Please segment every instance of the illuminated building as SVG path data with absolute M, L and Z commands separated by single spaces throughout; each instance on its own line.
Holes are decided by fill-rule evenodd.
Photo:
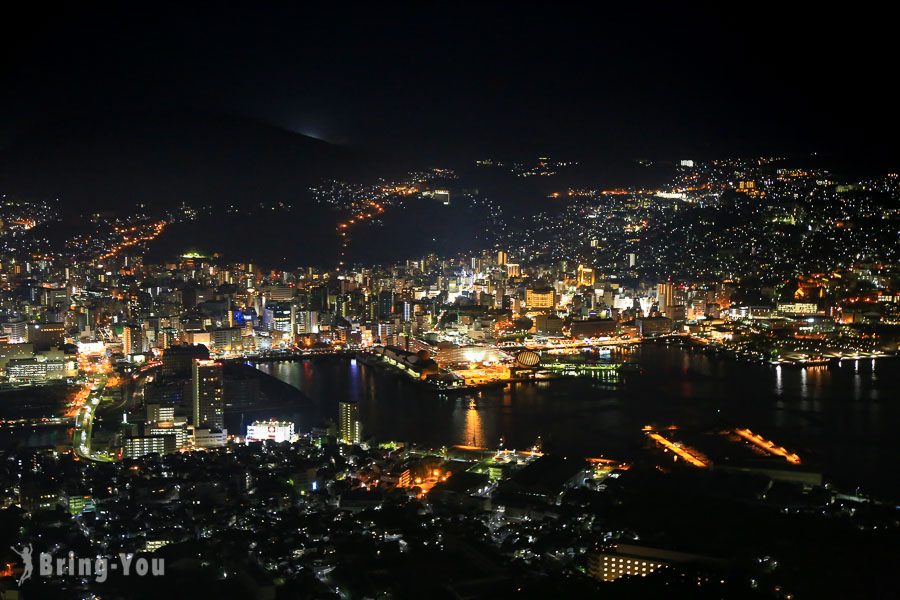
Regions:
M 343 401 L 339 403 L 339 428 L 340 440 L 346 444 L 360 444 L 362 435 L 361 424 L 359 418 L 359 405 L 355 402 L 347 402 Z
M 68 292 L 68 288 L 62 287 L 58 288 L 46 288 L 41 291 L 41 302 L 43 306 L 50 307 L 54 307 L 59 305 L 66 306 L 69 304 L 70 300 Z
M 136 436 L 123 438 L 123 458 L 138 458 L 153 453 L 164 454 L 174 452 L 176 448 L 176 435 L 148 435 L 144 436 Z
M 22 509 L 30 513 L 48 510 L 55 510 L 59 503 L 63 495 L 56 485 L 51 481 L 43 479 L 32 479 L 24 482 L 20 485 L 20 498 L 19 503 Z
M 65 328 L 64 323 L 55 322 L 53 323 L 28 323 L 27 328 L 27 341 L 34 345 L 34 350 L 39 351 L 48 350 L 53 347 L 57 347 L 63 343 L 64 339 Z
M 263 311 L 264 319 L 264 324 L 267 329 L 290 333 L 294 317 L 294 309 L 291 303 L 281 301 L 279 302 L 271 301 L 266 303 L 266 307 Z
M 319 313 L 314 311 L 298 311 L 296 314 L 296 334 L 315 334 L 319 333 Z
M 503 266 L 507 265 L 508 259 L 508 255 L 506 251 L 500 249 L 497 256 L 497 262 L 498 266 Z
M 530 287 L 526 289 L 525 305 L 529 309 L 543 310 L 555 308 L 556 302 L 554 289 L 549 287 L 537 288 Z
M 146 418 L 148 422 L 169 422 L 174 420 L 175 416 L 175 409 L 173 405 L 163 405 L 156 403 L 150 403 L 146 405 Z
M 73 494 L 75 495 L 65 495 L 63 498 L 63 505 L 67 506 L 69 514 L 73 516 L 78 516 L 87 513 L 96 511 L 96 505 L 92 495 Z
M 20 344 L 28 341 L 28 325 L 26 321 L 22 320 L 14 320 L 3 323 L 1 326 L 3 333 L 8 336 L 10 344 Z
M 141 329 L 130 325 L 123 326 L 122 341 L 123 339 L 123 350 L 124 354 L 139 354 L 144 351 L 143 346 L 143 333 Z
M 6 374 L 11 382 L 40 382 L 62 378 L 66 376 L 66 362 L 61 358 L 48 358 L 45 354 L 37 357 L 9 359 L 6 364 Z
M 475 386 L 509 380 L 511 377 L 511 371 L 509 367 L 504 365 L 481 366 L 477 365 L 473 368 L 453 369 L 454 376 L 460 379 L 465 386 Z
M 34 357 L 33 345 L 25 343 L 0 343 L 0 370 L 5 369 L 9 361 L 13 359 L 30 359 Z
M 227 438 L 227 430 L 221 429 L 199 428 L 194 427 L 192 436 L 193 444 L 194 448 L 213 448 L 226 446 Z
M 757 186 L 756 182 L 751 180 L 752 181 L 740 181 L 735 191 L 739 193 L 747 194 L 749 196 L 754 197 L 765 196 L 765 192 L 760 190 Z
M 288 301 L 292 299 L 294 294 L 294 289 L 286 285 L 272 285 L 270 286 L 266 286 L 260 289 L 260 291 L 268 300 L 280 302 Z
M 776 307 L 776 312 L 787 315 L 813 315 L 819 313 L 817 304 L 813 302 L 790 302 L 788 303 L 778 303 Z
M 497 349 L 486 345 L 476 345 L 458 346 L 450 344 L 441 344 L 437 349 L 434 360 L 439 366 L 467 365 L 475 363 L 479 364 L 488 363 L 496 363 L 500 362 L 504 359 L 504 355 Z
M 210 333 L 211 346 L 215 351 L 228 353 L 243 350 L 242 341 L 242 329 L 238 327 L 215 329 Z
M 287 441 L 291 441 L 294 435 L 294 422 L 269 421 L 257 421 L 247 427 L 246 442 L 261 441 L 273 441 L 277 443 Z
M 194 360 L 193 367 L 192 387 L 193 391 L 193 423 L 195 428 L 203 425 L 219 429 L 224 428 L 223 406 L 223 368 L 221 363 L 209 360 Z
M 701 585 L 719 579 L 712 574 L 725 570 L 728 565 L 727 561 L 710 557 L 630 544 L 619 544 L 608 549 L 588 554 L 587 571 L 590 576 L 601 581 L 611 582 L 623 577 L 645 577 L 660 569 L 668 569 L 681 578 Z
M 641 335 L 647 337 L 652 337 L 658 335 L 665 335 L 671 333 L 673 329 L 673 324 L 672 320 L 666 317 L 644 317 L 646 318 L 635 319 L 635 324 L 638 328 Z
M 158 436 L 173 437 L 175 441 L 175 449 L 182 448 L 188 445 L 189 436 L 186 422 L 183 417 L 179 417 L 177 421 L 165 421 L 152 424 L 148 424 L 145 428 L 145 434 L 151 436 Z
M 506 263 L 507 272 L 507 276 L 511 278 L 517 277 L 521 277 L 521 272 L 520 265 L 516 263 Z
M 577 285 L 580 286 L 593 287 L 595 282 L 595 276 L 594 269 L 580 264 L 577 269 Z
M 674 305 L 674 284 L 669 282 L 663 282 L 658 284 L 657 289 L 657 304 L 660 312 L 668 316 L 670 306 Z

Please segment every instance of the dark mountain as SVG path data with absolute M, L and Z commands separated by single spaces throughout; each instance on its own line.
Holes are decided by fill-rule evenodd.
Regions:
M 154 113 L 117 113 L 41 125 L 19 136 L 0 153 L 0 189 L 4 193 L 36 198 L 60 198 L 63 211 L 84 212 L 102 209 L 127 209 L 143 202 L 157 209 L 187 201 L 225 207 L 232 204 L 252 206 L 261 201 L 304 202 L 308 187 L 326 177 L 364 176 L 363 157 L 359 152 L 245 118 L 188 111 L 167 111 Z

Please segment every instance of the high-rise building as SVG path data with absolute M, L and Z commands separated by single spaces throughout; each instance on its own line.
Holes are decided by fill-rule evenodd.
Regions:
M 139 354 L 143 352 L 143 333 L 140 328 L 130 325 L 123 326 L 123 333 L 122 337 L 123 343 L 123 354 Z
M 500 250 L 498 253 L 497 262 L 498 266 L 503 266 L 507 264 L 508 260 L 508 255 L 506 251 Z
M 521 277 L 521 271 L 519 263 L 506 263 L 507 271 L 507 276 L 511 278 L 517 277 Z
M 314 334 L 319 333 L 319 313 L 315 311 L 300 311 L 296 313 L 296 334 Z
M 378 316 L 386 316 L 391 315 L 394 311 L 394 293 L 390 290 L 384 290 L 379 292 L 377 297 L 378 311 Z
M 355 402 L 342 402 L 339 403 L 339 415 L 340 437 L 342 442 L 346 444 L 357 444 L 361 442 L 362 432 L 362 428 L 359 419 L 359 405 Z
M 223 379 L 223 368 L 221 363 L 214 360 L 194 360 L 192 381 L 193 391 L 193 422 L 195 429 L 202 425 L 216 429 L 222 429 L 224 425 L 223 410 L 224 406 Z
M 278 331 L 290 332 L 293 319 L 293 308 L 290 302 L 270 302 L 266 302 L 266 310 L 272 310 L 271 322 L 268 323 L 269 328 Z
M 668 314 L 670 306 L 674 305 L 674 284 L 670 282 L 662 282 L 658 284 L 657 291 L 657 303 L 659 311 L 664 314 Z

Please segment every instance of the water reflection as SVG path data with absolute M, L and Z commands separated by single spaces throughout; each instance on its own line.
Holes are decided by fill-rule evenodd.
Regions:
M 485 437 L 484 425 L 475 400 L 471 399 L 464 410 L 465 422 L 464 436 L 462 440 L 457 441 L 461 444 L 470 444 L 473 446 L 482 446 L 486 447 L 489 445 Z
M 349 359 L 260 364 L 259 368 L 301 389 L 311 401 L 280 418 L 292 418 L 301 432 L 337 416 L 337 402 L 348 397 L 361 403 L 364 429 L 376 438 L 414 441 L 436 447 L 463 443 L 495 447 L 502 434 L 508 447 L 528 448 L 542 435 L 547 451 L 586 455 L 628 453 L 641 447 L 640 427 L 652 421 L 710 428 L 742 426 L 765 432 L 785 444 L 805 449 L 855 481 L 885 480 L 900 468 L 900 441 L 892 429 L 900 419 L 900 403 L 886 402 L 892 393 L 879 394 L 880 389 L 895 390 L 900 383 L 900 369 L 878 364 L 880 378 L 876 381 L 868 360 L 840 366 L 797 368 L 750 364 L 685 352 L 677 348 L 643 347 L 630 358 L 642 363 L 643 373 L 628 374 L 615 385 L 604 385 L 592 378 L 518 384 L 462 395 L 431 393 L 403 378 L 362 364 L 352 371 Z

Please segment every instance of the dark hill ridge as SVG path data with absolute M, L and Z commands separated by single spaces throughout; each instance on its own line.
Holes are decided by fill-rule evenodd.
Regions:
M 303 202 L 307 197 L 307 188 L 326 177 L 357 177 L 363 174 L 361 153 L 246 118 L 187 111 L 163 111 L 152 113 L 116 113 L 43 125 L 17 137 L 0 155 L 0 190 L 25 197 L 60 198 L 63 210 L 77 212 L 128 207 L 143 203 L 159 209 L 184 201 L 221 205 L 251 205 L 263 201 Z

